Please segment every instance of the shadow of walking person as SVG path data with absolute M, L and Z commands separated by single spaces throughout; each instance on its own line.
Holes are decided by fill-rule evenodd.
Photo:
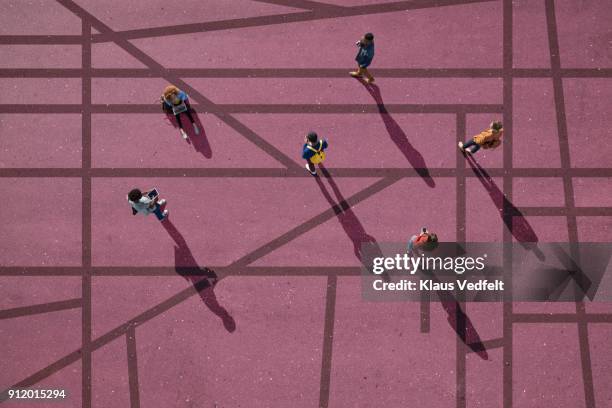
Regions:
M 321 172 L 328 181 L 338 201 L 337 203 L 328 192 L 320 177 L 316 177 L 315 179 L 324 196 L 334 211 L 342 227 L 347 235 L 351 240 L 353 244 L 355 256 L 362 261 L 362 256 L 361 249 L 363 244 L 368 243 L 377 243 L 376 239 L 365 231 L 365 229 L 350 207 L 341 193 L 336 183 L 327 169 L 320 165 Z
M 445 290 L 435 290 L 443 309 L 447 315 L 447 321 L 460 340 L 482 359 L 488 360 L 488 355 L 486 348 L 474 326 L 471 320 L 463 310 L 460 304 L 451 291 Z M 415 248 L 415 253 L 411 256 L 420 256 L 424 255 L 443 259 L 464 257 L 466 254 L 464 247 L 458 243 L 451 245 L 447 243 L 433 250 L 427 249 L 423 246 Z M 441 284 L 440 278 L 436 274 L 434 270 L 421 270 L 421 273 L 435 284 Z M 427 302 L 430 299 L 429 292 L 427 292 Z
M 531 251 L 541 260 L 546 259 L 543 253 L 538 247 L 537 243 L 539 240 L 537 235 L 520 210 L 511 203 L 495 183 L 488 173 L 469 154 L 465 154 L 467 161 L 479 180 L 485 188 L 498 211 L 504 223 L 515 239 L 526 249 Z
M 195 150 L 204 156 L 204 157 L 209 159 L 212 158 L 212 150 L 206 134 L 206 129 L 205 129 L 197 112 L 192 109 L 192 114 L 194 118 L 195 122 L 198 127 L 200 131 L 200 135 L 195 135 L 193 128 L 190 123 L 190 128 L 188 132 L 189 137 L 188 141 L 191 143 Z
M 447 314 L 447 319 L 451 327 L 456 333 L 463 343 L 467 345 L 471 350 L 484 360 L 488 360 L 488 355 L 486 348 L 471 321 L 462 309 L 459 303 L 452 294 L 451 292 L 445 291 L 436 291 L 444 310 Z M 439 282 L 437 278 L 432 279 Z
M 409 141 L 407 136 L 400 126 L 386 109 L 379 87 L 374 84 L 370 84 L 360 81 L 373 98 L 377 104 L 379 112 L 390 138 L 398 148 L 418 174 L 422 177 L 425 182 L 429 187 L 434 188 L 435 183 L 429 172 L 424 159 L 420 152 L 414 148 Z
M 169 219 L 161 223 L 176 244 L 175 249 L 175 267 L 176 273 L 184 278 L 191 283 L 205 305 L 216 315 L 221 319 L 225 328 L 229 332 L 234 332 L 236 328 L 236 324 L 233 318 L 225 308 L 218 303 L 216 296 L 214 292 L 214 287 L 218 281 L 218 277 L 214 271 L 206 267 L 202 268 L 198 265 L 182 234 L 178 231 Z
M 369 270 L 371 265 L 371 258 L 384 256 L 376 240 L 373 236 L 369 235 L 343 196 L 339 188 L 331 175 L 324 166 L 320 163 L 319 168 L 332 189 L 336 197 L 337 201 L 331 196 L 320 177 L 314 177 L 321 191 L 335 213 L 337 218 L 346 234 L 352 242 L 354 254 L 361 263 Z M 390 279 L 387 273 L 381 275 L 387 282 Z

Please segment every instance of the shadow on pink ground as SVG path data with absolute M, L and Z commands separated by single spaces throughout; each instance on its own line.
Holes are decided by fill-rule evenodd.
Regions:
M 410 164 L 423 179 L 429 187 L 434 188 L 436 184 L 430 174 L 423 156 L 410 142 L 407 136 L 401 127 L 390 114 L 385 106 L 380 89 L 376 84 L 368 84 L 359 78 L 359 81 L 371 95 L 377 104 L 379 112 L 390 138 L 397 147 L 406 158 Z
M 218 302 L 214 291 L 214 287 L 218 281 L 218 276 L 214 271 L 206 267 L 200 267 L 197 263 L 183 236 L 174 225 L 170 219 L 166 219 L 161 224 L 176 244 L 175 251 L 175 265 L 176 273 L 190 282 L 198 293 L 203 302 L 209 309 L 213 313 L 221 319 L 225 328 L 229 332 L 234 332 L 236 328 L 236 324 L 233 318 L 225 308 Z
M 181 122 L 185 131 L 188 136 L 187 142 L 193 146 L 194 150 L 198 152 L 208 159 L 212 158 L 213 153 L 206 134 L 206 131 L 195 109 L 189 105 L 189 108 L 194 120 L 200 131 L 200 135 L 196 135 L 191 122 L 187 119 L 185 114 L 181 118 Z M 174 114 L 166 112 L 166 121 L 171 124 L 174 128 L 178 130 L 179 126 Z
M 375 252 L 382 254 L 374 237 L 368 234 L 363 225 L 351 208 L 342 194 L 338 186 L 331 175 L 323 165 L 320 165 L 320 169 L 336 196 L 337 202 L 331 197 L 321 178 L 317 176 L 315 180 L 323 195 L 330 205 L 334 212 L 343 229 L 353 244 L 355 256 L 361 261 L 363 257 L 362 250 L 364 245 L 369 244 L 379 249 Z
M 466 160 L 489 195 L 493 203 L 496 207 L 500 215 L 503 222 L 512 235 L 524 248 L 533 252 L 540 260 L 544 260 L 544 255 L 537 245 L 539 239 L 535 231 L 526 219 L 523 214 L 504 194 L 499 188 L 485 169 L 483 169 L 471 155 L 463 153 L 467 160 Z
M 331 196 L 321 178 L 317 176 L 314 178 L 322 193 L 334 211 L 343 229 L 353 244 L 355 256 L 363 263 L 365 262 L 362 250 L 366 245 L 373 251 L 375 256 L 384 256 L 375 237 L 368 234 L 364 227 L 347 202 L 334 179 L 322 163 L 319 168 L 325 179 L 329 184 L 336 197 L 336 200 Z M 448 314 L 447 320 L 452 329 L 456 332 L 459 339 L 474 351 L 481 359 L 488 360 L 488 355 L 486 349 L 472 322 L 462 309 L 459 303 L 450 292 L 438 291 L 437 293 L 444 311 Z M 387 281 L 390 281 L 390 276 L 384 272 L 381 276 Z
M 465 312 L 464 312 L 459 303 L 453 296 L 451 292 L 443 291 L 437 291 L 437 294 L 440 300 L 442 306 L 447 315 L 447 320 L 452 329 L 454 330 L 461 341 L 465 344 L 475 353 L 484 360 L 488 360 L 489 357 L 485 346 L 472 322 Z

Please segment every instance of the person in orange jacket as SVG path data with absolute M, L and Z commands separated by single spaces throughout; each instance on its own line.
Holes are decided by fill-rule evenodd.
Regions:
M 490 124 L 490 127 L 472 138 L 469 142 L 464 143 L 460 141 L 457 145 L 462 152 L 466 152 L 472 154 L 476 153 L 481 147 L 485 149 L 496 148 L 501 144 L 501 138 L 503 135 L 503 126 L 501 121 L 495 121 Z

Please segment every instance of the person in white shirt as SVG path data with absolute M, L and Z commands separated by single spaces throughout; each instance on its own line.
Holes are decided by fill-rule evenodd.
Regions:
M 166 210 L 162 211 L 161 207 L 166 203 L 166 199 L 160 199 L 159 195 L 152 198 L 147 194 L 150 192 L 142 192 L 138 189 L 134 189 L 129 192 L 127 199 L 133 210 L 133 214 L 139 213 L 144 215 L 148 215 L 154 213 L 159 220 L 162 221 L 166 219 L 170 211 Z

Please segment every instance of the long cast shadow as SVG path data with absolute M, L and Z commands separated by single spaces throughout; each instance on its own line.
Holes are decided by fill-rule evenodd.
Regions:
M 415 170 L 423 179 L 429 187 L 434 188 L 436 183 L 431 176 L 421 153 L 413 147 L 409 141 L 407 136 L 400 126 L 386 109 L 379 87 L 374 84 L 368 84 L 360 80 L 360 82 L 374 99 L 377 104 L 379 112 L 390 138 Z
M 450 291 L 437 291 L 437 294 L 440 299 L 441 304 L 444 310 L 447 314 L 447 319 L 451 327 L 462 341 L 465 344 L 480 357 L 485 360 L 488 360 L 488 355 L 486 348 L 474 326 L 469 318 L 462 309 L 459 303 Z M 433 280 L 440 282 L 434 276 Z
M 488 360 L 488 354 L 486 348 L 473 324 L 468 316 L 462 309 L 460 304 L 451 291 L 437 290 L 436 293 L 440 300 L 442 306 L 447 315 L 447 320 L 452 329 L 455 331 L 460 340 L 470 348 L 475 353 L 484 360 Z M 431 255 L 432 256 L 439 256 L 443 258 L 450 257 L 459 257 L 463 256 L 467 253 L 461 244 L 455 243 L 453 247 L 444 246 L 445 250 Z M 423 270 L 421 272 L 435 283 L 440 283 L 440 280 L 433 271 Z M 423 252 L 420 250 L 416 250 L 417 255 Z
M 365 229 L 346 201 L 330 173 L 323 165 L 320 165 L 321 172 L 329 183 L 336 197 L 337 203 L 332 197 L 327 190 L 320 177 L 316 177 L 316 181 L 324 196 L 334 211 L 344 230 L 353 243 L 355 256 L 362 262 L 366 262 L 362 250 L 364 244 L 373 249 L 374 254 L 366 254 L 369 256 L 383 257 L 382 252 L 375 238 L 367 233 Z M 450 292 L 442 291 L 437 292 L 443 308 L 448 316 L 448 321 L 451 327 L 457 334 L 462 341 L 484 360 L 488 359 L 488 355 L 485 347 L 471 321 L 461 308 L 458 302 Z M 385 280 L 389 281 L 390 277 L 386 272 L 381 275 Z M 438 280 L 434 276 L 433 280 Z
M 377 241 L 373 236 L 369 235 L 360 221 L 357 217 L 344 197 L 335 181 L 329 172 L 323 165 L 319 165 L 322 173 L 332 189 L 336 197 L 337 201 L 331 196 L 320 177 L 315 177 L 316 182 L 324 196 L 335 213 L 337 218 L 346 234 L 352 242 L 354 254 L 359 261 L 369 270 L 370 266 L 370 259 L 374 257 L 382 257 L 383 253 L 379 246 Z M 385 272 L 380 276 L 386 281 L 390 281 L 389 274 Z
M 504 223 L 515 239 L 526 249 L 533 252 L 540 260 L 544 260 L 545 256 L 539 248 L 537 244 L 539 240 L 537 235 L 520 210 L 510 202 L 504 194 L 495 183 L 489 174 L 475 160 L 470 154 L 464 154 L 468 163 L 486 190 L 497 209 Z
M 175 243 L 175 267 L 177 274 L 181 276 L 191 283 L 206 306 L 216 315 L 221 319 L 225 328 L 229 332 L 233 332 L 236 328 L 236 324 L 233 318 L 225 308 L 218 303 L 214 290 L 218 278 L 215 272 L 207 267 L 201 268 L 197 263 L 183 236 L 176 228 L 168 218 L 161 223 Z
M 201 154 L 208 159 L 212 158 L 212 150 L 204 127 L 198 114 L 193 107 L 190 107 L 192 116 L 200 131 L 200 135 L 196 135 L 192 125 L 185 114 L 181 118 L 181 120 L 185 131 L 188 135 L 187 143 L 191 144 L 197 152 Z M 174 128 L 178 129 L 178 124 L 174 115 L 170 113 L 166 113 L 166 119 Z
M 362 248 L 364 244 L 370 244 L 378 247 L 376 239 L 372 236 L 368 234 L 360 221 L 354 213 L 350 206 L 346 201 L 331 175 L 324 166 L 320 165 L 321 171 L 329 183 L 337 199 L 337 203 L 332 197 L 327 190 L 320 177 L 314 177 L 324 196 L 334 211 L 340 223 L 346 234 L 351 240 L 353 244 L 355 256 L 361 261 L 363 260 Z
M 126 40 L 183 34 L 200 33 L 200 32 L 233 29 L 245 27 L 261 27 L 287 23 L 288 19 L 295 22 L 305 22 L 316 21 L 326 18 L 344 17 L 348 13 L 352 16 L 369 15 L 373 13 L 371 7 L 364 5 L 347 6 L 340 8 L 329 6 L 325 3 L 325 8 L 319 7 L 315 13 L 311 12 L 311 5 L 304 11 L 270 15 L 231 19 L 218 21 L 172 25 L 117 31 L 116 33 Z M 394 2 L 377 4 L 375 13 L 395 12 L 409 10 L 414 10 L 468 3 L 482 2 L 484 0 L 436 0 L 435 5 L 428 2 Z M 105 32 L 93 34 L 92 38 L 94 42 L 105 42 L 112 41 L 112 36 Z

